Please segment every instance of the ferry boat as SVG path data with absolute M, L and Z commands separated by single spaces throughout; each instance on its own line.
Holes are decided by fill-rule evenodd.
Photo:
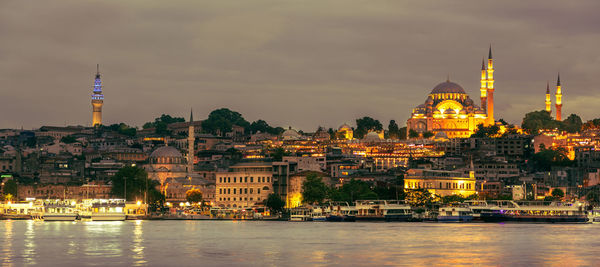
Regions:
M 309 221 L 312 219 L 310 215 L 311 213 L 309 209 L 305 207 L 298 207 L 290 209 L 290 221 L 294 221 L 298 222 L 305 221 Z
M 588 218 L 590 223 L 600 223 L 600 208 L 594 208 L 588 211 Z
M 393 201 L 379 200 L 356 200 L 356 211 L 357 209 L 356 221 L 409 221 L 412 217 L 412 210 L 410 205 L 406 204 L 402 201 L 392 200 Z
M 481 219 L 486 222 L 526 222 L 549 223 L 585 223 L 589 220 L 583 204 L 578 202 L 573 203 L 561 202 L 544 202 L 528 201 L 524 202 L 506 201 L 496 201 L 494 207 L 487 211 L 482 211 L 481 215 Z
M 88 218 L 94 221 L 124 221 L 126 218 L 124 207 L 125 208 L 125 199 L 94 199 L 92 200 L 87 200 L 83 206 L 82 214 L 82 218 Z
M 439 212 L 437 217 L 437 221 L 442 222 L 469 222 L 473 220 L 473 212 L 470 207 L 466 204 L 449 204 L 439 208 Z
M 356 218 L 357 211 L 355 206 L 351 206 L 346 202 L 335 202 L 329 204 L 330 213 L 327 215 L 326 220 L 332 222 L 354 222 Z
M 76 208 L 76 204 L 74 201 L 64 200 L 46 200 L 38 204 L 36 212 L 32 212 L 31 218 L 35 220 L 52 221 L 74 221 L 78 219 L 78 212 Z
M 481 217 L 481 213 L 489 213 L 493 211 L 498 209 L 498 205 L 493 204 L 496 201 L 492 201 L 491 200 L 489 204 L 488 201 L 482 200 L 468 200 L 464 202 L 470 209 L 471 209 L 474 222 L 475 221 L 482 221 Z
M 324 208 L 320 207 L 315 207 L 311 209 L 310 217 L 310 221 L 321 222 L 327 221 L 326 220 L 326 212 Z

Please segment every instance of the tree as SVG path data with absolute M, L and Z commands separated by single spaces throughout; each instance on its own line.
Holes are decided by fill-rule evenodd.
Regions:
M 347 183 L 343 184 L 339 189 L 331 189 L 329 194 L 331 199 L 335 201 L 342 201 L 352 203 L 356 200 L 367 199 L 378 199 L 378 194 L 373 191 L 368 183 L 358 180 L 352 179 Z
M 531 134 L 538 134 L 539 131 L 545 129 L 554 129 L 559 128 L 560 122 L 556 121 L 551 117 L 550 113 L 544 110 L 539 110 L 541 111 L 536 111 L 527 113 L 524 118 L 521 125 L 523 129 L 527 132 Z
M 558 188 L 554 188 L 556 189 L 553 189 L 551 194 L 552 196 L 553 197 L 558 199 L 562 199 L 564 196 L 565 195 L 562 189 Z
M 406 199 L 411 205 L 418 206 L 423 206 L 432 203 L 434 199 L 431 193 L 426 189 L 421 188 L 419 189 L 407 189 L 406 195 Z
M 11 179 L 4 182 L 3 190 L 3 194 L 8 195 L 16 196 L 18 193 L 18 186 L 15 180 L 13 179 Z
M 182 117 L 173 117 L 169 115 L 163 113 L 160 117 L 156 118 L 155 118 L 154 122 L 148 122 L 143 125 L 142 129 L 154 128 L 158 127 L 157 123 L 162 123 L 166 125 L 178 122 L 185 122 L 185 119 Z
M 398 124 L 394 121 L 396 120 L 390 120 L 388 127 L 388 137 L 391 139 L 400 139 L 400 130 Z
M 590 129 L 600 129 L 600 118 L 595 118 L 597 119 L 590 120 L 585 123 L 584 123 L 582 128 L 585 130 Z
M 145 170 L 136 166 L 128 166 L 121 168 L 111 179 L 112 183 L 111 194 L 115 197 L 124 198 L 126 189 L 126 200 L 139 200 L 144 199 L 145 193 L 147 193 L 148 202 L 151 203 L 164 202 L 164 196 L 155 188 L 159 185 L 158 181 L 149 179 Z
M 427 131 L 423 133 L 423 138 L 427 139 L 433 137 L 435 134 L 434 133 L 430 131 Z
M 550 171 L 552 166 L 569 166 L 574 163 L 567 157 L 567 153 L 565 149 L 561 147 L 546 149 L 544 146 L 540 146 L 540 151 L 532 156 L 531 161 L 533 166 L 536 171 Z
M 307 175 L 305 180 L 302 185 L 302 197 L 304 203 L 309 204 L 322 203 L 326 196 L 328 192 L 328 188 L 322 180 L 322 178 L 312 173 Z
M 416 131 L 412 129 L 410 129 L 409 134 L 409 138 L 417 138 L 419 137 L 419 133 Z
M 497 137 L 499 133 L 500 129 L 500 127 L 496 125 L 484 126 L 484 124 L 478 124 L 477 127 L 476 131 L 470 136 L 471 138 L 476 137 L 481 138 L 488 137 Z
M 244 119 L 242 115 L 238 112 L 232 111 L 226 108 L 221 108 L 211 112 L 207 120 L 202 121 L 202 127 L 203 131 L 214 134 L 224 134 L 232 131 L 234 125 L 240 126 L 247 130 L 250 128 L 250 123 Z
M 282 212 L 284 207 L 286 203 L 285 202 L 278 194 L 272 193 L 268 195 L 265 205 L 272 211 L 277 212 Z
M 69 136 L 65 136 L 61 138 L 60 142 L 67 144 L 75 143 L 77 141 L 75 137 L 71 135 L 67 135 Z
M 398 133 L 399 137 L 399 139 L 403 140 L 407 139 L 407 127 L 404 127 L 400 128 Z
M 289 156 L 292 154 L 284 150 L 284 148 L 280 147 L 278 147 L 270 153 L 270 157 L 274 160 L 272 161 L 282 161 L 282 158 L 285 156 Z
M 583 124 L 581 119 L 578 115 L 574 114 L 570 114 L 568 118 L 562 121 L 560 129 L 566 131 L 570 133 L 576 133 L 581 131 L 582 129 Z
M 137 131 L 138 130 L 134 127 L 132 127 L 124 123 L 120 123 L 118 124 L 114 124 L 107 126 L 103 126 L 106 127 L 106 128 L 124 135 L 132 137 L 136 135 Z
M 186 192 L 186 200 L 191 203 L 196 203 L 201 202 L 203 198 L 202 191 L 199 189 L 194 188 L 187 191 Z
M 281 127 L 271 127 L 266 121 L 262 120 L 258 120 L 253 122 L 252 122 L 249 127 L 250 132 L 252 133 L 256 133 L 260 131 L 260 132 L 267 133 L 275 135 L 278 135 L 284 132 L 284 129 Z
M 379 121 L 369 117 L 364 117 L 356 120 L 356 123 L 357 127 L 354 132 L 354 134 L 357 138 L 362 139 L 368 132 L 373 131 L 380 131 L 384 130 L 382 125 Z

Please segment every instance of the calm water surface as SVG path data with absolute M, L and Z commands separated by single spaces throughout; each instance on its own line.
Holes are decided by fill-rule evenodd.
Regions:
M 403 223 L 319 223 L 208 221 L 136 221 L 114 222 L 49 222 L 27 221 L 0 221 L 0 262 L 5 266 L 39 265 L 50 266 L 220 266 L 240 265 L 249 266 L 298 266 L 302 265 L 321 266 L 339 265 L 362 266 L 426 265 L 576 266 L 600 266 L 600 224 L 573 225 L 519 224 L 475 224 Z

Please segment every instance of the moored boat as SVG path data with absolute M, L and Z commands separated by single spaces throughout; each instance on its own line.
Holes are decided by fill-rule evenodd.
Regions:
M 437 221 L 442 222 L 469 222 L 473 220 L 473 212 L 470 207 L 466 204 L 453 203 L 440 207 L 438 212 Z
M 409 221 L 412 217 L 412 210 L 410 206 L 402 201 L 394 200 L 386 201 L 388 200 L 356 200 L 356 211 L 357 209 L 356 221 Z
M 74 221 L 78 219 L 78 212 L 76 208 L 76 204 L 74 201 L 64 200 L 45 200 L 38 205 L 36 211 L 32 213 L 31 217 L 36 220 L 51 221 Z
M 589 221 L 583 203 L 575 202 L 576 203 L 558 202 L 541 202 L 531 201 L 518 203 L 514 201 L 496 201 L 495 205 L 489 211 L 481 212 L 481 219 L 486 222 L 523 222 L 546 223 L 585 223 Z

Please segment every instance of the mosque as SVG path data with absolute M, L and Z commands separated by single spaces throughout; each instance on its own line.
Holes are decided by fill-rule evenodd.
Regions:
M 435 86 L 428 96 L 424 103 L 414 108 L 410 117 L 407 122 L 407 136 L 412 129 L 420 134 L 427 132 L 431 132 L 438 136 L 443 135 L 448 138 L 468 138 L 476 129 L 478 124 L 491 125 L 496 123 L 494 117 L 494 83 L 493 74 L 494 70 L 493 65 L 492 51 L 490 46 L 487 67 L 482 61 L 481 78 L 481 105 L 478 107 L 461 86 L 448 80 Z

